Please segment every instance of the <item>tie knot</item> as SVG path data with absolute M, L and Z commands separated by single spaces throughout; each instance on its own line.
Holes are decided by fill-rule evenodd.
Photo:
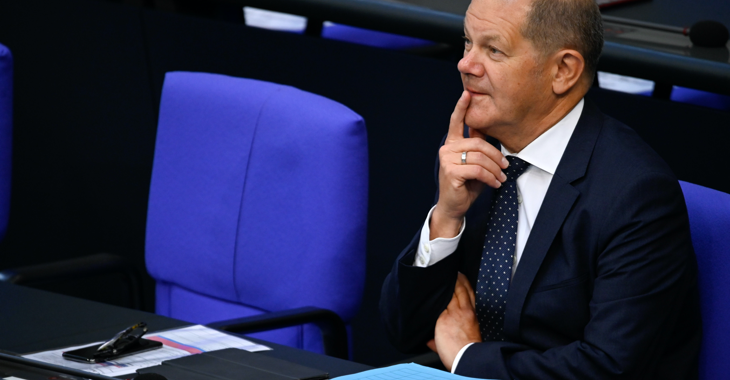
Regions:
M 517 157 L 513 156 L 506 156 L 506 157 L 510 164 L 508 168 L 503 170 L 506 176 L 508 182 L 513 182 L 528 168 L 530 164 L 523 160 Z

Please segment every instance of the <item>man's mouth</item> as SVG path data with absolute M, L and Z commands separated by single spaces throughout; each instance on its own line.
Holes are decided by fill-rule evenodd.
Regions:
M 474 96 L 487 95 L 487 93 L 485 92 L 480 91 L 467 87 L 466 89 L 470 94 L 470 95 Z

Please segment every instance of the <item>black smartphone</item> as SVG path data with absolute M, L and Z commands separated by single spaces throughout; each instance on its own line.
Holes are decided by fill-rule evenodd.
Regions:
M 99 363 L 127 356 L 143 352 L 161 348 L 163 343 L 159 342 L 140 338 L 137 343 L 123 349 L 115 354 L 108 354 L 104 355 L 99 353 L 98 348 L 102 345 L 96 345 L 85 347 L 71 351 L 63 352 L 62 356 L 66 359 L 86 363 Z

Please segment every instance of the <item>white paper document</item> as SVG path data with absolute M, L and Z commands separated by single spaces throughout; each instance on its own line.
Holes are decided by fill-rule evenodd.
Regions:
M 145 335 L 145 339 L 154 340 L 163 343 L 162 348 L 133 355 L 104 363 L 90 364 L 67 360 L 62 357 L 62 353 L 79 348 L 102 343 L 98 342 L 55 350 L 36 353 L 24 356 L 27 358 L 112 377 L 127 374 L 134 373 L 137 369 L 159 365 L 162 361 L 169 360 L 189 355 L 229 348 L 237 348 L 253 352 L 270 350 L 270 348 L 239 337 L 232 336 L 201 325 L 196 325 L 189 327 Z

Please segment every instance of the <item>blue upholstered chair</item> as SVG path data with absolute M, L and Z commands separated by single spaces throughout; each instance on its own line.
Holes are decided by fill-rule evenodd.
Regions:
M 719 379 L 727 378 L 730 373 L 730 315 L 730 194 L 724 193 L 690 183 L 680 181 L 686 201 L 690 221 L 692 238 L 698 264 L 698 276 L 703 327 L 703 340 L 699 361 L 701 380 Z
M 730 111 L 730 96 L 726 95 L 711 93 L 699 90 L 677 86 L 674 86 L 671 95 L 670 99 L 674 101 L 692 104 L 726 111 Z
M 404 50 L 422 48 L 435 45 L 435 42 L 417 38 L 361 28 L 351 26 L 342 24 L 331 23 L 323 26 L 321 37 L 329 39 L 353 43 L 380 48 L 395 50 Z
M 6 230 L 8 221 L 10 201 L 12 132 L 13 68 L 13 59 L 10 50 L 5 46 L 0 43 L 0 240 L 4 237 Z
M 146 241 L 147 270 L 156 281 L 156 310 L 159 314 L 201 324 L 309 306 L 332 310 L 347 323 L 358 310 L 364 285 L 368 166 L 366 130 L 362 117 L 337 102 L 287 86 L 254 80 L 205 73 L 171 72 L 166 75 L 163 87 L 149 200 Z M 315 351 L 322 351 L 320 333 L 313 325 L 304 325 L 249 335 L 274 342 Z

